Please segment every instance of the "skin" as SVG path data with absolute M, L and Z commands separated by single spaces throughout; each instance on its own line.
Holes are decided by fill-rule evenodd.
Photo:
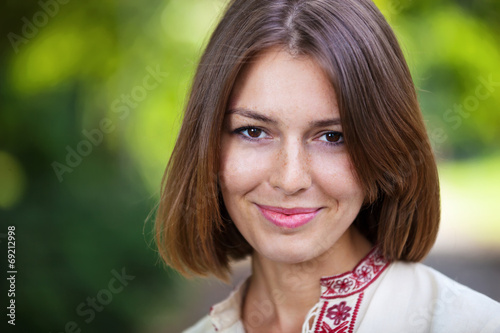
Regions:
M 242 309 L 243 321 L 247 332 L 300 332 L 308 311 L 320 298 L 319 278 L 350 271 L 368 253 L 372 246 L 351 224 L 362 206 L 365 193 L 357 179 L 344 143 L 335 92 L 326 75 L 315 61 L 308 57 L 294 57 L 276 47 L 264 52 L 241 72 L 233 89 L 229 107 L 226 113 L 221 149 L 221 187 L 225 205 L 236 226 L 255 251 L 252 258 L 253 272 Z M 318 212 L 311 221 L 297 228 L 278 227 L 263 216 L 257 205 L 287 208 L 317 208 Z

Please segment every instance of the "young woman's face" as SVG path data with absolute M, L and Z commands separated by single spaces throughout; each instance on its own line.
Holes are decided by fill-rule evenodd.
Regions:
M 335 93 L 326 75 L 312 58 L 294 58 L 285 52 L 273 49 L 263 53 L 240 74 L 233 90 L 223 129 L 220 179 L 224 202 L 229 213 L 236 226 L 255 251 L 273 261 L 292 263 L 302 262 L 319 256 L 334 245 L 347 244 L 352 240 L 350 227 L 359 211 L 364 199 L 364 192 L 357 180 L 347 151 L 343 141 L 342 128 Z

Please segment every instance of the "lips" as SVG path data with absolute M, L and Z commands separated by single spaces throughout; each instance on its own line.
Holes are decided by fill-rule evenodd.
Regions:
M 320 207 L 308 208 L 301 207 L 291 208 L 274 207 L 272 206 L 257 205 L 263 216 L 269 221 L 275 225 L 279 227 L 291 229 L 297 228 L 308 223 L 318 214 L 321 209 Z

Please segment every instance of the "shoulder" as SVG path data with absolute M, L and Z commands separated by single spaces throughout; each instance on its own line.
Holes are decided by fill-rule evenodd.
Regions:
M 240 282 L 227 298 L 211 307 L 209 315 L 206 316 L 201 319 L 194 325 L 182 333 L 202 333 L 225 332 L 243 333 L 244 331 L 243 325 L 241 321 L 240 310 L 242 306 L 242 302 L 249 282 L 249 278 L 247 278 Z
M 216 332 L 212 324 L 209 316 L 207 315 L 199 320 L 196 324 L 187 329 L 187 330 L 183 331 L 183 333 L 214 333 Z
M 394 262 L 391 266 L 387 276 L 389 284 L 398 291 L 394 300 L 400 305 L 404 304 L 412 309 L 408 319 L 410 324 L 415 327 L 428 328 L 432 331 L 477 332 L 500 332 L 500 303 L 453 280 L 432 268 L 420 263 Z M 409 297 L 410 302 L 406 301 L 401 297 Z

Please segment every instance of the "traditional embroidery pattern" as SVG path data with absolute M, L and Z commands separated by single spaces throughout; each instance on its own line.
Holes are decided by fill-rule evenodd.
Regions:
M 355 307 L 354 312 L 352 316 L 351 324 L 349 326 L 349 332 L 353 332 L 355 323 L 357 318 L 357 316 L 362 299 L 363 299 L 364 293 L 360 293 L 360 294 Z
M 353 281 L 346 278 L 345 279 L 336 281 L 334 285 L 333 284 L 333 289 L 334 289 L 340 293 L 346 292 L 350 290 L 350 289 L 354 284 L 354 282 Z
M 340 332 L 342 333 L 347 332 L 347 322 L 342 323 L 341 325 L 335 328 L 331 328 L 327 323 L 323 322 L 321 327 L 319 331 L 317 331 L 315 332 L 322 333 L 333 333 Z
M 361 261 L 352 271 L 340 275 L 324 278 L 320 281 L 322 288 L 321 298 L 330 299 L 349 296 L 362 291 L 383 272 L 389 263 L 382 255 L 376 247 L 368 255 L 365 260 Z
M 314 333 L 329 333 L 340 332 L 344 333 L 353 332 L 354 324 L 357 314 L 357 308 L 363 296 L 363 292 L 357 297 L 349 297 L 346 301 L 342 301 L 338 303 L 334 302 L 324 301 L 323 306 L 316 322 Z M 351 311 L 356 304 L 355 312 L 351 317 Z
M 320 280 L 322 291 L 320 301 L 312 314 L 317 316 L 313 327 L 315 333 L 353 333 L 359 309 L 364 296 L 364 290 L 389 266 L 389 262 L 385 259 L 376 247 L 350 272 L 335 276 L 324 278 Z M 312 332 L 312 327 L 306 330 L 306 332 Z
M 320 300 L 309 311 L 307 315 L 302 328 L 302 332 L 307 333 L 353 333 L 356 327 L 356 323 L 364 295 L 364 290 L 375 281 L 390 264 L 382 255 L 378 249 L 375 248 L 350 272 L 320 279 L 321 291 Z M 228 323 L 216 314 L 214 319 L 214 312 L 218 312 L 216 308 L 211 308 L 210 315 L 212 318 L 212 323 L 216 331 L 222 331 L 239 320 L 239 313 L 232 312 Z M 248 284 L 241 286 L 237 289 L 237 294 L 231 294 L 229 300 L 223 301 L 225 302 L 237 300 L 236 304 L 240 302 L 240 298 Z M 237 329 L 244 330 L 241 322 Z M 215 307 L 222 307 L 221 303 Z
M 341 321 L 345 321 L 350 315 L 350 313 L 351 307 L 347 306 L 345 301 L 344 301 L 339 304 L 337 304 L 328 309 L 327 312 L 326 317 L 330 318 L 330 319 L 334 320 L 334 325 L 339 325 Z

